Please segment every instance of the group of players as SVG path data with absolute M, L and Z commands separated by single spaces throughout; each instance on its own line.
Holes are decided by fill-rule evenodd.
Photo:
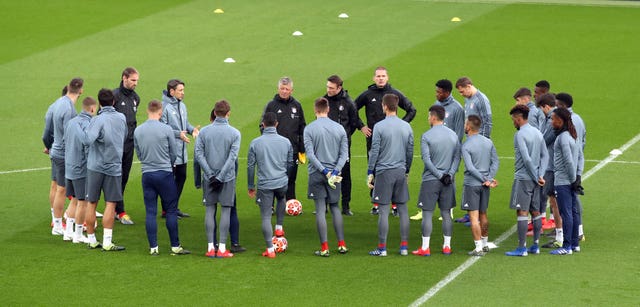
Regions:
M 124 224 L 134 223 L 124 210 L 123 194 L 128 179 L 134 148 L 142 166 L 142 183 L 146 213 L 146 229 L 151 255 L 159 255 L 156 220 L 159 195 L 174 255 L 190 254 L 180 244 L 177 219 L 190 216 L 177 208 L 186 177 L 188 135 L 195 137 L 194 168 L 196 186 L 203 189 L 208 257 L 227 258 L 245 249 L 239 245 L 236 206 L 236 181 L 241 133 L 229 124 L 231 104 L 224 100 L 216 101 L 210 116 L 211 123 L 201 129 L 190 124 L 184 102 L 184 82 L 173 78 L 168 83 L 162 101 L 152 100 L 147 107 L 148 120 L 137 127 L 136 114 L 141 99 L 134 91 L 140 74 L 133 67 L 123 70 L 121 86 L 115 90 L 103 89 L 97 94 L 101 109 L 96 117 L 97 102 L 89 97 L 84 99 L 81 113 L 76 117 L 74 105 L 82 93 L 83 79 L 72 79 L 64 95 L 51 105 L 45 117 L 44 144 L 53 164 L 51 194 L 53 235 L 63 235 L 64 239 L 109 251 L 125 250 L 111 241 L 115 216 Z M 330 255 L 327 236 L 326 212 L 331 211 L 339 254 L 348 252 L 344 236 L 342 215 L 350 216 L 351 184 L 350 158 L 351 136 L 359 129 L 366 138 L 368 163 L 367 184 L 371 190 L 372 214 L 378 214 L 378 247 L 368 253 L 373 256 L 387 256 L 388 217 L 391 212 L 400 218 L 400 255 L 408 255 L 409 217 L 407 205 L 409 194 L 407 182 L 414 151 L 413 131 L 409 123 L 417 113 L 409 99 L 390 85 L 386 67 L 377 67 L 372 84 L 353 101 L 347 93 L 339 76 L 333 75 L 327 79 L 326 94 L 314 101 L 315 120 L 307 126 L 301 104 L 292 95 L 294 82 L 286 76 L 279 80 L 277 93 L 264 109 L 260 127 L 263 134 L 251 142 L 247 160 L 249 196 L 259 204 L 266 249 L 262 255 L 271 258 L 276 256 L 271 236 L 282 237 L 285 201 L 296 198 L 295 185 L 298 164 L 308 163 L 308 198 L 314 200 L 320 247 L 314 254 L 325 257 Z M 584 122 L 572 110 L 572 97 L 567 93 L 549 94 L 549 82 L 541 81 L 536 84 L 534 102 L 530 89 L 522 88 L 513 95 L 516 102 L 510 113 L 517 131 L 514 137 L 515 157 L 515 175 L 510 206 L 517 212 L 519 246 L 508 256 L 523 256 L 540 253 L 539 240 L 548 197 L 554 214 L 556 237 L 552 254 L 565 255 L 580 250 L 578 236 L 581 229 L 581 207 L 576 194 L 582 192 L 580 178 L 584 164 L 583 153 L 586 132 Z M 420 147 L 424 167 L 417 205 L 420 213 L 410 218 L 422 220 L 422 245 L 411 254 L 429 257 L 433 213 L 437 204 L 441 214 L 443 237 L 442 254 L 451 254 L 452 210 L 456 205 L 455 176 L 462 158 L 465 164 L 461 209 L 467 210 L 475 247 L 468 255 L 481 256 L 489 251 L 487 213 L 490 189 L 498 185 L 495 177 L 500 162 L 491 139 L 492 117 L 489 99 L 466 76 L 457 80 L 455 87 L 464 98 L 464 107 L 452 97 L 452 81 L 443 79 L 436 82 L 436 103 L 429 108 L 428 120 L 431 128 L 422 135 Z M 100 244 L 95 237 L 96 207 L 102 191 L 106 202 L 103 220 L 103 240 Z M 525 247 L 530 213 L 534 244 Z M 66 228 L 61 224 L 66 196 L 72 199 L 66 213 Z M 357 114 L 363 106 L 366 114 L 366 125 Z M 216 222 L 217 204 L 221 205 L 220 221 Z M 276 214 L 276 226 L 272 232 L 271 215 Z M 398 107 L 406 111 L 403 118 L 398 118 Z M 226 244 L 229 233 L 232 243 L 228 250 Z M 83 223 L 87 230 L 87 237 L 83 236 Z

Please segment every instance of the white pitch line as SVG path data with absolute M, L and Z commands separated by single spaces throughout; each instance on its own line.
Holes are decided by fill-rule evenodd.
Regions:
M 448 284 L 454 280 L 466 270 L 478 261 L 482 257 L 471 257 L 431 288 L 422 296 L 409 305 L 412 306 L 419 306 L 425 303 L 434 296 Z M 608 157 L 601 161 L 595 166 L 582 175 L 582 181 L 586 180 L 612 161 L 621 154 L 615 155 L 610 154 Z M 514 234 L 517 229 L 517 224 L 514 224 L 511 228 L 502 234 L 495 240 L 495 244 L 498 245 L 507 238 Z M 629 148 L 640 141 L 640 133 L 633 138 L 618 149 L 623 153 Z

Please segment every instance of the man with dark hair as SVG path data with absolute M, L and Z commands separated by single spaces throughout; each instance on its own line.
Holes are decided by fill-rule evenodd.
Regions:
M 178 233 L 177 210 L 178 194 L 172 168 L 177 157 L 177 146 L 173 129 L 159 121 L 163 113 L 162 104 L 156 100 L 151 100 L 147 108 L 148 120 L 136 128 L 134 135 L 134 144 L 137 156 L 142 165 L 142 184 L 146 213 L 145 226 L 150 249 L 150 255 L 154 256 L 159 255 L 159 250 L 157 236 L 157 199 L 160 195 L 163 210 L 166 214 L 166 227 L 168 231 L 171 245 L 171 255 L 181 255 L 190 254 L 190 251 L 186 250 L 181 246 Z
M 125 115 L 117 112 L 113 106 L 115 101 L 112 90 L 102 88 L 98 94 L 101 109 L 97 117 L 93 117 L 85 132 L 83 144 L 89 146 L 89 154 L 87 162 L 87 198 L 89 202 L 88 213 L 85 221 L 87 225 L 87 232 L 89 240 L 89 247 L 93 249 L 101 247 L 103 251 L 120 251 L 126 249 L 122 246 L 115 245 L 112 241 L 115 210 L 116 202 L 122 201 L 122 159 L 124 142 L 127 135 L 127 127 Z M 102 190 L 104 192 L 105 202 L 105 209 L 102 221 L 103 227 L 103 241 L 102 245 L 96 240 L 94 227 L 95 219 L 95 211 Z
M 333 219 L 333 224 L 338 242 L 338 251 L 343 254 L 348 252 L 344 239 L 343 222 L 338 204 L 341 189 L 340 184 L 342 179 L 339 175 L 348 158 L 348 145 L 347 134 L 344 127 L 328 118 L 330 110 L 329 101 L 323 97 L 315 100 L 314 111 L 317 119 L 307 126 L 304 133 L 305 150 L 309 159 L 308 171 L 309 175 L 308 186 L 308 198 L 314 200 L 316 212 L 316 224 L 321 245 L 320 250 L 315 251 L 315 255 L 325 257 L 330 256 L 327 237 L 327 228 L 325 214 L 328 203 Z
M 205 217 L 205 224 L 208 246 L 207 257 L 226 258 L 233 257 L 233 253 L 226 249 L 226 243 L 230 222 L 230 211 L 234 205 L 236 181 L 236 166 L 241 139 L 240 131 L 229 125 L 230 105 L 226 100 L 219 100 L 214 107 L 215 120 L 201 130 L 196 141 L 195 155 L 204 173 L 206 180 L 203 190 L 204 195 L 203 202 L 206 208 Z M 218 249 L 216 253 L 214 238 L 216 226 L 215 216 L 219 202 L 222 210 L 220 220 Z
M 535 84 L 534 93 L 534 98 L 537 102 L 538 101 L 539 97 L 550 92 L 550 83 L 546 80 L 540 80 Z
M 356 108 L 358 111 L 363 107 L 365 107 L 366 118 L 367 122 L 366 127 L 359 117 L 357 128 L 360 129 L 366 138 L 367 150 L 367 157 L 369 157 L 372 146 L 372 135 L 376 124 L 387 116 L 384 111 L 382 105 L 383 96 L 387 94 L 394 94 L 398 99 L 398 106 L 406 112 L 405 116 L 401 119 L 408 123 L 412 121 L 416 115 L 416 110 L 411 101 L 400 91 L 391 86 L 388 82 L 389 78 L 387 68 L 380 66 L 375 69 L 373 78 L 374 84 L 372 84 L 362 93 L 355 99 Z M 378 207 L 374 204 L 371 210 L 371 214 L 378 215 Z M 397 215 L 397 209 L 392 204 L 394 215 Z
M 559 207 L 563 222 L 563 230 L 566 235 L 566 237 L 561 248 L 556 249 L 550 252 L 553 255 L 569 255 L 580 250 L 578 229 L 581 218 L 578 207 L 578 202 L 577 193 L 581 188 L 580 176 L 577 174 L 582 171 L 581 165 L 583 156 L 580 147 L 580 142 L 576 127 L 573 125 L 570 111 L 566 108 L 557 108 L 552 113 L 552 123 L 553 129 L 558 133 L 554 145 L 554 164 L 555 188 Z
M 178 205 L 179 207 L 180 198 L 187 175 L 187 163 L 188 159 L 187 150 L 187 144 L 191 142 L 187 135 L 188 133 L 196 138 L 199 132 L 199 128 L 194 126 L 189 123 L 187 109 L 185 103 L 183 102 L 185 85 L 183 81 L 176 79 L 170 79 L 167 84 L 167 89 L 163 91 L 162 102 L 162 115 L 160 119 L 161 122 L 169 125 L 172 129 L 176 140 L 177 150 L 177 156 L 173 168 L 173 175 L 177 187 L 178 199 Z M 190 215 L 179 210 L 178 207 L 177 212 L 178 217 L 189 217 Z M 163 211 L 162 216 L 165 217 L 165 212 Z
M 460 161 L 460 145 L 456 133 L 443 125 L 446 111 L 442 105 L 434 105 L 429 108 L 429 115 L 428 120 L 431 128 L 421 136 L 421 156 L 425 166 L 422 175 L 422 181 L 417 205 L 422 211 L 422 247 L 412 252 L 414 255 L 425 256 L 430 256 L 430 238 L 433 226 L 432 221 L 433 213 L 437 201 L 442 219 L 442 231 L 444 239 L 442 253 L 446 255 L 451 254 L 451 240 L 453 228 L 450 210 L 455 207 L 453 180 L 458 169 Z
M 359 121 L 358 114 L 354 103 L 349 96 L 347 90 L 343 89 L 343 81 L 338 75 L 331 75 L 327 79 L 325 99 L 329 100 L 329 112 L 328 117 L 332 120 L 340 124 L 344 129 L 347 135 L 348 143 L 348 157 L 344 166 L 341 171 L 342 183 L 341 181 L 342 207 L 342 214 L 349 216 L 354 215 L 350 209 L 351 191 L 352 184 L 351 180 L 350 161 L 351 135 L 358 129 Z
M 267 249 L 261 255 L 270 258 L 275 258 L 276 254 L 272 242 L 272 231 L 271 218 L 274 199 L 276 200 L 276 218 L 275 233 L 277 237 L 284 236 L 283 223 L 285 212 L 285 199 L 288 182 L 287 172 L 293 167 L 293 151 L 290 141 L 286 138 L 277 134 L 276 127 L 278 125 L 276 113 L 266 112 L 262 118 L 263 135 L 254 139 L 250 144 L 247 161 L 248 194 L 250 198 L 255 198 L 260 210 L 262 223 L 262 230 Z M 258 181 L 256 194 L 255 173 L 256 165 L 258 169 Z
M 43 135 L 43 140 L 45 148 L 49 148 L 49 154 L 51 161 L 53 178 L 57 185 L 53 202 L 53 209 L 54 213 L 52 235 L 64 235 L 64 230 L 62 224 L 62 219 L 66 197 L 65 160 L 65 147 L 64 136 L 65 128 L 71 119 L 77 116 L 74 105 L 76 101 L 83 92 L 83 79 L 79 78 L 72 79 L 67 87 L 67 93 L 55 101 L 49 108 L 45 117 L 45 127 Z
M 492 127 L 492 115 L 490 102 L 486 95 L 476 88 L 470 78 L 466 77 L 462 77 L 457 80 L 456 85 L 455 85 L 458 91 L 465 99 L 465 116 L 467 117 L 473 114 L 480 116 L 482 123 L 479 133 L 485 137 L 490 138 Z
M 522 105 L 516 105 L 511 109 L 510 113 L 514 126 L 517 130 L 514 136 L 515 162 L 515 172 L 511 195 L 510 208 L 516 210 L 517 216 L 517 227 L 519 244 L 517 249 L 504 253 L 508 256 L 526 256 L 530 253 L 539 255 L 539 238 L 541 230 L 541 218 L 539 205 L 541 189 L 545 184 L 544 175 L 548 161 L 548 155 L 543 137 L 540 131 L 528 124 L 529 107 Z M 527 250 L 526 246 L 526 237 L 529 212 L 533 221 L 533 245 Z
M 543 113 L 536 107 L 534 103 L 531 99 L 531 92 L 527 87 L 523 87 L 518 89 L 513 96 L 517 104 L 528 106 L 529 110 L 528 121 L 530 125 L 539 130 L 541 130 L 540 125 L 545 121 L 545 117 Z
M 291 143 L 293 150 L 294 159 L 297 159 L 289 174 L 287 194 L 286 195 L 287 200 L 296 199 L 296 187 L 295 182 L 297 177 L 298 163 L 302 164 L 306 163 L 306 158 L 303 140 L 303 133 L 306 123 L 302 106 L 292 95 L 293 89 L 293 81 L 288 77 L 281 77 L 278 83 L 278 92 L 271 101 L 268 102 L 263 112 L 263 117 L 266 112 L 272 112 L 276 114 L 278 122 L 277 130 L 278 134 L 287 138 Z
M 450 80 L 444 79 L 436 81 L 436 101 L 433 105 L 440 105 L 444 107 L 445 111 L 445 117 L 443 123 L 444 126 L 449 128 L 455 132 L 458 137 L 459 142 L 461 143 L 465 132 L 464 131 L 465 116 L 464 109 L 462 106 L 451 94 L 453 86 Z
M 67 220 L 65 234 L 62 240 L 72 240 L 73 243 L 88 243 L 88 238 L 83 235 L 83 225 L 85 217 L 87 204 L 86 197 L 86 184 L 87 166 L 88 146 L 83 145 L 82 142 L 84 131 L 89 124 L 92 117 L 97 109 L 97 101 L 90 97 L 83 99 L 82 108 L 82 112 L 77 116 L 70 120 L 65 129 L 64 137 L 65 149 L 65 167 L 66 189 L 66 196 L 74 199 L 72 200 L 67 211 Z
M 140 103 L 140 99 L 138 95 L 135 91 L 139 78 L 139 73 L 134 67 L 126 67 L 121 74 L 121 81 L 119 87 L 113 90 L 115 102 L 113 106 L 117 112 L 124 114 L 126 121 L 128 132 L 123 145 L 122 168 L 122 182 L 121 184 L 123 197 L 128 180 L 133 160 L 134 150 L 134 131 L 137 125 L 137 118 L 136 120 L 137 109 Z M 119 219 L 122 224 L 129 225 L 134 223 L 126 212 L 124 198 L 116 203 L 115 212 L 116 210 L 116 219 Z
M 468 211 L 470 218 L 472 236 L 474 241 L 475 249 L 467 253 L 472 256 L 482 256 L 489 251 L 488 240 L 488 228 L 489 224 L 487 214 L 489 204 L 490 188 L 496 187 L 498 183 L 495 178 L 499 165 L 497 153 L 492 141 L 478 133 L 481 126 L 481 118 L 476 115 L 470 115 L 465 124 L 465 130 L 467 138 L 461 149 L 461 154 L 465 164 L 463 192 L 462 209 Z
M 396 204 L 399 212 L 400 220 L 400 255 L 408 255 L 409 219 L 406 203 L 409 199 L 407 179 L 413 159 L 413 134 L 411 125 L 397 117 L 397 110 L 399 97 L 394 94 L 385 94 L 382 100 L 382 109 L 388 117 L 377 123 L 373 132 L 371 150 L 369 154 L 367 177 L 368 188 L 373 189 L 372 196 L 372 203 L 379 205 L 380 213 L 378 217 L 378 247 L 368 253 L 373 256 L 387 256 L 387 244 L 389 205 Z

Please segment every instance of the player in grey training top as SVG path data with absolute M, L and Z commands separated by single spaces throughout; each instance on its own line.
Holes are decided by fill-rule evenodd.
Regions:
M 206 182 L 203 189 L 204 196 L 203 201 L 206 208 L 205 217 L 205 225 L 208 244 L 207 257 L 226 258 L 233 257 L 233 254 L 226 249 L 226 241 L 230 223 L 230 211 L 234 204 L 236 181 L 236 166 L 241 139 L 240 131 L 229 125 L 230 105 L 226 100 L 217 101 L 214 107 L 215 120 L 210 124 L 202 128 L 196 141 L 195 156 L 203 171 Z M 216 253 L 214 241 L 216 223 L 215 219 L 218 202 L 222 209 L 220 220 L 218 248 Z
M 255 198 L 261 212 L 262 230 L 267 249 L 262 255 L 271 258 L 276 257 L 272 242 L 272 232 L 271 217 L 274 197 L 277 201 L 276 210 L 276 223 L 275 230 L 276 236 L 284 236 L 283 225 L 285 210 L 285 203 L 288 180 L 287 174 L 293 167 L 293 150 L 290 141 L 277 133 L 276 127 L 278 123 L 276 114 L 272 112 L 266 112 L 262 118 L 263 135 L 254 139 L 250 144 L 247 161 L 248 191 L 249 197 Z M 256 194 L 255 173 L 256 165 L 258 169 L 258 181 Z
M 452 82 L 446 79 L 441 79 L 435 84 L 436 88 L 436 99 L 435 105 L 440 105 L 444 107 L 445 111 L 445 116 L 443 124 L 455 132 L 458 138 L 458 141 L 461 142 L 465 133 L 464 129 L 465 121 L 465 114 L 463 106 L 451 95 L 451 92 L 453 87 Z
M 492 127 L 492 115 L 490 102 L 486 95 L 476 88 L 468 77 L 461 77 L 457 81 L 455 86 L 459 92 L 465 99 L 465 103 L 464 108 L 466 117 L 473 114 L 480 116 L 482 123 L 479 133 L 485 137 L 490 138 Z
M 443 106 L 435 105 L 430 107 L 428 120 L 431 128 L 421 136 L 421 156 L 425 166 L 422 175 L 422 180 L 418 202 L 418 208 L 422 210 L 422 247 L 412 252 L 415 256 L 430 256 L 430 250 L 429 246 L 432 229 L 432 218 L 436 203 L 438 203 L 442 219 L 442 229 L 444 240 L 442 250 L 444 254 L 451 254 L 452 219 L 450 212 L 455 205 L 454 198 L 453 178 L 458 169 L 460 161 L 460 145 L 456 133 L 444 126 L 445 110 Z
M 406 203 L 409 199 L 409 194 L 407 182 L 407 177 L 412 163 L 414 143 L 411 125 L 397 117 L 398 96 L 391 94 L 387 94 L 383 97 L 382 106 L 387 118 L 376 124 L 376 128 L 373 132 L 371 150 L 369 156 L 367 181 L 369 188 L 373 189 L 372 202 L 379 204 L 380 212 L 378 220 L 378 247 L 368 253 L 373 256 L 387 256 L 386 244 L 388 229 L 389 204 L 393 203 L 397 205 L 400 217 L 400 255 L 408 255 L 409 220 Z
M 470 115 L 465 124 L 465 131 L 467 135 L 467 139 L 462 146 L 461 154 L 465 164 L 463 192 L 462 209 L 468 211 L 470 218 L 472 235 L 474 240 L 475 249 L 468 254 L 474 256 L 481 256 L 489 251 L 488 242 L 488 220 L 487 213 L 489 202 L 490 192 L 490 188 L 496 187 L 498 183 L 495 177 L 499 166 L 499 162 L 496 150 L 492 141 L 478 133 L 481 123 L 480 117 L 476 115 Z
M 329 103 L 326 98 L 322 97 L 315 100 L 314 111 L 317 119 L 306 127 L 304 133 L 304 143 L 309 163 L 308 168 L 309 177 L 308 184 L 308 198 L 314 200 L 316 213 L 316 224 L 322 249 L 314 252 L 317 256 L 329 257 L 329 251 L 327 237 L 327 228 L 325 215 L 327 202 L 328 203 L 333 217 L 333 224 L 338 242 L 338 251 L 345 254 L 348 250 L 344 242 L 343 223 L 341 211 L 338 205 L 341 189 L 339 173 L 348 159 L 348 139 L 344 128 L 339 124 L 328 118 L 329 108 Z
M 522 87 L 515 92 L 513 96 L 517 104 L 526 105 L 529 109 L 528 121 L 530 125 L 539 130 L 541 130 L 541 126 L 545 120 L 545 116 L 536 106 L 531 99 L 531 92 L 527 87 Z
M 516 250 L 504 253 L 508 256 L 525 256 L 529 253 L 539 254 L 539 249 L 538 243 L 541 229 L 541 224 L 539 208 L 539 200 L 541 189 L 545 184 L 544 175 L 548 161 L 548 155 L 543 137 L 540 131 L 528 124 L 527 120 L 529 112 L 529 107 L 522 105 L 515 105 L 510 112 L 514 125 L 518 131 L 514 134 L 515 168 L 514 182 L 512 188 L 510 208 L 517 211 L 517 224 L 519 244 Z M 532 215 L 533 225 L 534 242 L 527 253 L 526 240 L 528 213 Z
M 172 168 L 176 160 L 177 152 L 177 146 L 172 128 L 160 121 L 163 111 L 162 104 L 156 100 L 151 100 L 147 108 L 148 120 L 134 130 L 134 145 L 137 156 L 142 165 L 142 184 L 146 216 L 146 231 L 150 249 L 150 255 L 154 256 L 159 254 L 157 235 L 157 199 L 160 195 L 163 210 L 166 214 L 166 225 L 169 235 L 172 255 L 179 255 L 190 254 L 190 252 L 181 247 L 178 232 L 177 212 L 178 194 Z

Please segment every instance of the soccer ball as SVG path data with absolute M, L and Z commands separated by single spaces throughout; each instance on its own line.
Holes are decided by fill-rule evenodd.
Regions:
M 284 237 L 279 237 L 273 236 L 272 239 L 273 246 L 276 253 L 280 253 L 285 252 L 288 246 L 288 243 L 286 238 Z
M 286 202 L 286 213 L 291 216 L 297 216 L 301 214 L 302 214 L 302 206 L 301 202 L 296 199 L 291 199 Z

